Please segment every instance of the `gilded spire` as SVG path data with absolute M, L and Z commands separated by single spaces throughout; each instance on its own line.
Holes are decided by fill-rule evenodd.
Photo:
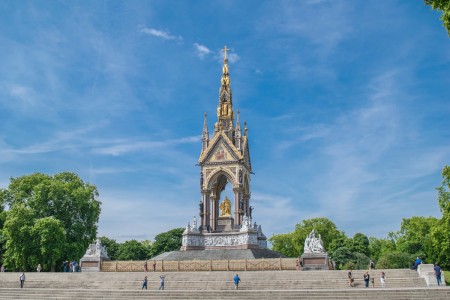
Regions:
M 230 85 L 230 81 L 228 69 L 228 62 L 227 53 L 230 49 L 226 47 L 226 44 L 222 50 L 224 53 L 224 59 L 222 76 L 221 81 L 222 86 L 228 86 Z
M 224 60 L 223 64 L 222 73 L 221 84 L 219 94 L 219 105 L 217 109 L 217 116 L 219 120 L 218 126 L 223 129 L 227 131 L 233 127 L 234 114 L 232 107 L 232 95 L 231 91 L 229 74 L 227 53 L 230 49 L 225 46 L 222 50 L 224 53 Z

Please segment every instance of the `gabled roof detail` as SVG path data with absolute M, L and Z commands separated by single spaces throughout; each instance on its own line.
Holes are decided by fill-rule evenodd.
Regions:
M 235 161 L 239 161 L 244 159 L 244 157 L 240 151 L 235 147 L 233 143 L 226 134 L 222 131 L 216 133 L 212 140 L 211 140 L 207 149 L 200 154 L 199 163 L 200 165 L 208 161 L 215 162 Z M 225 159 L 225 155 L 229 155 L 232 156 Z M 214 155 L 218 157 L 210 158 Z

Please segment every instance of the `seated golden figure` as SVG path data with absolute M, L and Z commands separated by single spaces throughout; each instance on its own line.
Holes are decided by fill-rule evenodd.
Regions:
M 221 210 L 221 216 L 227 216 L 231 215 L 231 202 L 226 196 L 225 198 L 219 206 L 219 207 Z

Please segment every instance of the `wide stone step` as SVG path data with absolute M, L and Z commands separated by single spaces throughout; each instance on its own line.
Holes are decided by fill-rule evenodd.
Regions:
M 130 290 L 94 290 L 92 291 L 68 289 L 1 289 L 0 299 L 395 299 L 450 299 L 450 288 L 426 288 L 404 289 L 359 289 L 337 290 L 311 290 L 307 291 L 295 290 L 270 290 L 266 291 L 252 290 L 243 291 L 239 290 L 215 291 L 171 291 L 167 290 L 163 291 L 146 290 L 142 291 Z

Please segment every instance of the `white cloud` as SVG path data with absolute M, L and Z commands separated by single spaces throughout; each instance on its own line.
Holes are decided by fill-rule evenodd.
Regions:
M 141 28 L 140 31 L 146 34 L 150 35 L 164 39 L 169 40 L 177 40 L 181 41 L 182 39 L 182 37 L 180 36 L 176 36 L 172 35 L 168 32 L 167 31 L 159 30 L 151 28 Z
M 228 57 L 228 60 L 232 63 L 234 63 L 240 59 L 241 58 L 237 55 L 239 54 L 233 53 L 229 53 L 227 57 Z
M 108 146 L 94 148 L 92 152 L 99 154 L 110 155 L 117 156 L 126 153 L 139 151 L 157 148 L 164 148 L 172 145 L 190 143 L 197 143 L 201 140 L 201 136 L 190 136 L 192 137 L 187 137 L 176 139 L 171 140 L 155 141 L 122 141 L 116 144 Z
M 207 55 L 211 53 L 211 50 L 206 47 L 206 46 L 196 43 L 194 43 L 194 46 L 197 56 L 202 59 L 203 58 Z

